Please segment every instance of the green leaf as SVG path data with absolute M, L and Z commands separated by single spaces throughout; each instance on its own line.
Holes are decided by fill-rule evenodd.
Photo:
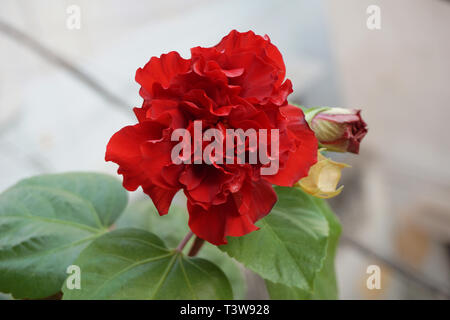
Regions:
M 73 289 L 63 288 L 64 299 L 232 299 L 232 293 L 230 285 L 225 275 L 217 266 L 206 260 L 196 257 L 190 258 L 177 251 L 167 249 L 162 240 L 155 235 L 143 230 L 126 228 L 116 230 L 106 234 L 92 242 L 80 255 L 74 263 L 81 268 L 81 289 Z
M 228 237 L 229 244 L 218 247 L 265 279 L 272 282 L 294 287 L 310 292 L 312 290 L 315 277 L 322 267 L 325 257 L 329 230 L 327 221 L 321 210 L 312 198 L 296 188 L 276 187 L 278 201 L 271 213 L 257 223 L 261 229 L 241 237 Z
M 136 228 L 148 231 L 156 234 L 163 239 L 166 244 L 171 248 L 176 248 L 179 243 L 185 236 L 189 230 L 188 223 L 188 213 L 185 209 L 175 205 L 171 205 L 168 215 L 160 216 L 157 211 L 151 200 L 144 200 L 131 203 L 125 210 L 122 216 L 118 220 L 116 224 L 116 228 Z
M 131 227 L 145 230 L 156 234 L 161 237 L 170 248 L 175 248 L 184 237 L 189 230 L 188 223 L 188 214 L 185 208 L 172 205 L 167 215 L 159 216 L 151 200 L 145 200 L 132 203 L 128 206 L 124 213 L 118 220 L 116 224 L 116 228 L 122 228 Z M 234 299 L 244 299 L 246 294 L 246 285 L 244 276 L 242 271 L 238 264 L 215 246 L 206 242 L 198 253 L 198 257 L 204 258 L 218 265 L 226 275 L 230 282 L 232 287 Z M 189 248 L 190 244 L 185 246 L 185 252 Z
M 325 299 L 329 300 L 338 298 L 338 291 L 334 264 L 335 256 L 341 230 L 341 226 L 338 219 L 331 210 L 325 200 L 314 198 L 312 198 L 327 219 L 330 230 L 329 240 L 327 250 L 327 255 L 324 264 L 315 281 L 313 292 L 309 292 L 296 288 L 274 283 L 266 280 L 266 285 L 271 299 Z
M 125 207 L 127 202 L 127 195 L 118 180 L 104 174 L 88 173 L 68 173 L 64 174 L 43 175 L 23 180 L 0 195 L 0 292 L 11 293 L 17 298 L 42 298 L 58 293 L 67 275 L 66 269 L 90 242 L 104 233 Z
M 335 257 L 341 232 L 341 225 L 338 219 L 332 211 L 325 200 L 315 198 L 314 200 L 322 210 L 322 212 L 327 219 L 330 230 L 327 252 L 327 256 L 325 260 L 324 265 L 317 278 L 315 285 L 313 297 L 315 299 L 338 299 L 338 290 L 335 269 Z
M 288 104 L 295 106 L 299 108 L 304 112 L 305 118 L 309 125 L 311 125 L 311 121 L 318 113 L 326 111 L 332 109 L 329 107 L 305 107 L 291 102 Z
M 33 177 L 21 181 L 15 186 L 22 186 L 26 185 L 30 186 L 45 187 L 66 191 L 75 195 L 91 203 L 97 213 L 102 225 L 109 226 L 114 223 L 124 210 L 127 204 L 127 194 L 119 180 L 109 175 L 99 173 L 83 172 L 69 172 L 71 173 L 41 175 Z
M 230 258 L 227 254 L 223 252 L 216 246 L 207 242 L 206 241 L 198 254 L 198 257 L 204 258 L 218 265 L 221 269 L 226 275 L 229 280 L 232 287 L 233 294 L 234 300 L 241 300 L 246 298 L 247 287 L 243 270 L 234 259 Z

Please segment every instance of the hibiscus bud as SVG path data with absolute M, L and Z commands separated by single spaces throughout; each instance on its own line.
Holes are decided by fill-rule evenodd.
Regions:
M 319 198 L 331 198 L 338 195 L 343 190 L 343 186 L 336 188 L 341 176 L 341 170 L 349 165 L 331 160 L 322 155 L 319 150 L 318 155 L 318 161 L 309 170 L 308 176 L 303 178 L 297 182 L 296 186 L 300 187 L 305 192 Z
M 329 151 L 358 153 L 360 143 L 367 132 L 366 124 L 361 117 L 361 110 L 338 108 L 310 108 L 305 111 L 307 121 L 319 141 L 321 146 L 326 147 Z

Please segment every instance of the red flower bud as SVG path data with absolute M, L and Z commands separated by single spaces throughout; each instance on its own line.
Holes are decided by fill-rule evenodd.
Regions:
M 366 125 L 361 116 L 361 110 L 338 108 L 315 108 L 313 109 L 307 109 L 307 119 L 310 125 L 321 145 L 331 151 L 342 152 L 349 152 L 357 154 L 359 153 L 359 146 L 362 140 L 368 131 Z

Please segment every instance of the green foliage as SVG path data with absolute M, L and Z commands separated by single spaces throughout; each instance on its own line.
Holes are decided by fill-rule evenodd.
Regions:
M 116 224 L 116 228 L 126 228 L 128 227 L 142 229 L 156 234 L 164 240 L 168 247 L 172 248 L 176 248 L 179 243 L 189 231 L 188 222 L 188 214 L 185 208 L 181 208 L 175 204 L 172 204 L 168 214 L 163 216 L 159 215 L 153 203 L 150 199 L 137 201 L 128 206 L 122 216 L 118 220 Z
M 45 175 L 23 180 L 0 195 L 0 291 L 13 294 L 15 298 L 42 298 L 58 292 L 66 276 L 66 269 L 90 242 L 104 233 L 125 207 L 127 202 L 127 196 L 118 180 L 106 175 L 91 173 L 70 173 L 66 174 Z
M 137 201 L 126 208 L 127 196 L 119 181 L 106 175 L 93 173 L 69 173 L 65 174 L 45 175 L 23 180 L 0 195 L 0 292 L 10 293 L 16 298 L 44 298 L 62 290 L 66 299 L 244 299 L 246 294 L 246 286 L 241 264 L 257 273 L 265 279 L 271 299 L 337 299 L 334 259 L 341 225 L 325 202 L 308 195 L 296 188 L 277 187 L 278 201 L 271 213 L 257 224 L 261 229 L 242 237 L 228 237 L 229 244 L 217 247 L 206 242 L 197 257 L 186 257 L 189 243 L 181 253 L 174 249 L 188 232 L 188 215 L 185 209 L 172 205 L 168 215 L 159 216 L 151 200 Z M 81 270 L 81 289 L 68 289 L 65 284 L 67 266 L 77 264 Z
M 189 230 L 188 223 L 188 215 L 186 209 L 177 206 L 173 204 L 170 209 L 168 214 L 160 217 L 151 200 L 142 200 L 131 204 L 117 222 L 117 228 L 132 227 L 142 229 L 159 235 L 169 247 L 175 248 L 184 237 Z M 234 299 L 244 299 L 246 292 L 246 285 L 243 273 L 236 262 L 225 254 L 215 246 L 206 242 L 197 256 L 206 259 L 221 267 L 228 278 L 232 286 Z M 185 248 L 189 248 L 189 243 Z
M 275 283 L 298 288 L 306 291 L 311 292 L 316 275 L 321 269 L 325 258 L 329 229 L 327 221 L 312 198 L 296 188 L 276 187 L 278 201 L 271 213 L 261 220 L 258 225 L 261 229 L 241 237 L 228 237 L 229 243 L 220 248 L 265 279 Z
M 338 219 L 333 213 L 326 202 L 322 199 L 313 198 L 313 201 L 317 204 L 318 208 L 327 219 L 330 230 L 327 251 L 327 255 L 322 268 L 315 279 L 313 291 L 309 292 L 298 288 L 286 286 L 281 284 L 276 284 L 267 280 L 266 281 L 266 285 L 271 299 L 325 299 L 329 300 L 338 298 L 338 290 L 336 280 L 334 261 L 340 235 L 341 231 L 341 226 Z
M 189 258 L 174 250 L 167 249 L 162 240 L 153 234 L 143 230 L 129 228 L 116 230 L 104 235 L 96 240 L 87 248 L 83 251 L 75 262 L 82 269 L 81 290 L 63 288 L 64 299 L 232 299 L 232 290 L 226 277 L 220 269 L 209 261 L 197 257 Z

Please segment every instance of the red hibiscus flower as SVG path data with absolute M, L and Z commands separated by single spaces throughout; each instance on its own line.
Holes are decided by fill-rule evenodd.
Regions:
M 317 161 L 317 140 L 305 120 L 302 110 L 287 103 L 287 97 L 292 91 L 291 80 L 285 80 L 285 67 L 281 54 L 267 36 L 261 37 L 250 31 L 245 33 L 231 31 L 218 45 L 208 48 L 196 47 L 191 49 L 191 59 L 183 59 L 176 51 L 153 58 L 136 72 L 136 81 L 141 85 L 140 94 L 144 100 L 142 107 L 133 109 L 139 123 L 125 127 L 113 135 L 107 146 L 106 160 L 119 164 L 118 173 L 123 175 L 123 185 L 129 191 L 135 190 L 140 186 L 152 199 L 160 215 L 167 214 L 174 195 L 182 189 L 187 198 L 190 228 L 200 238 L 217 245 L 228 243 L 225 236 L 241 236 L 258 229 L 254 223 L 269 213 L 278 199 L 271 185 L 291 186 L 307 175 L 310 167 Z M 178 142 L 170 140 L 174 130 L 181 128 L 193 133 L 194 121 L 201 121 L 203 130 L 214 128 L 223 132 L 227 129 L 279 129 L 279 171 L 272 175 L 260 175 L 261 163 L 251 164 L 219 164 L 173 163 L 170 152 Z M 250 152 L 247 144 L 244 152 Z

